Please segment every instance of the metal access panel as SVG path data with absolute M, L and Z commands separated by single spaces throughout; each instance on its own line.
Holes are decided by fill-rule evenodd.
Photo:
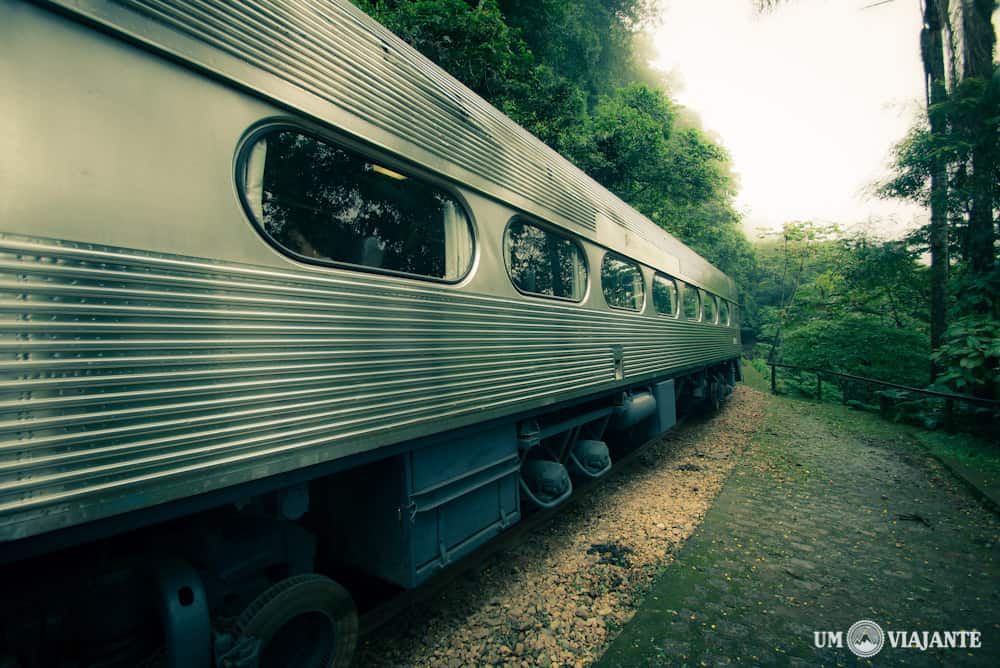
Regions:
M 326 504 L 337 534 L 337 559 L 354 568 L 405 587 L 415 587 L 449 564 L 472 551 L 520 519 L 520 500 L 518 486 L 519 462 L 515 425 L 510 424 L 462 437 L 453 437 L 349 473 L 347 483 L 328 493 Z
M 658 422 L 657 433 L 661 433 L 673 427 L 677 423 L 676 410 L 675 381 L 671 379 L 653 385 L 653 395 L 656 400 L 657 410 L 656 414 Z

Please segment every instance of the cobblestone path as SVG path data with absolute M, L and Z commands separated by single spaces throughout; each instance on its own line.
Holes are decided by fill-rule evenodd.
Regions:
M 1000 522 L 898 426 L 842 407 L 780 399 L 771 401 L 764 428 L 733 473 L 703 523 L 649 593 L 644 604 L 597 665 L 605 666 L 686 665 L 860 665 L 1000 666 Z M 872 619 L 888 632 L 980 630 L 982 649 L 908 649 L 892 647 L 887 637 L 882 651 L 870 659 L 857 659 L 846 647 L 846 629 L 860 619 Z M 844 631 L 845 648 L 814 648 L 814 631 Z

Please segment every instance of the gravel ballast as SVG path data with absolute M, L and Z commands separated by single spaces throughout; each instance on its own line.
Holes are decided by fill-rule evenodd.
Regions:
M 699 523 L 761 422 L 766 395 L 741 385 L 717 415 L 665 435 L 642 454 L 639 464 L 627 475 L 612 479 L 515 545 L 496 554 L 479 570 L 463 574 L 443 593 L 416 606 L 373 635 L 358 648 L 355 666 L 476 666 L 499 665 L 542 666 L 583 666 L 595 660 L 633 614 L 647 589 Z

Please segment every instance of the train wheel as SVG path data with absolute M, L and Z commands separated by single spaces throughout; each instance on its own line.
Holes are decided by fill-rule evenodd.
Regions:
M 358 618 L 355 606 L 348 592 L 333 580 L 317 574 L 308 574 L 289 578 L 274 585 L 258 596 L 239 617 L 234 627 L 237 637 L 251 636 L 260 642 L 259 657 L 259 668 L 326 668 L 348 666 L 357 642 Z

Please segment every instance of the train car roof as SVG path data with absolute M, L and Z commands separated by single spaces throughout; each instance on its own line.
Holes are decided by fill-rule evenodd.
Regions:
M 53 0 L 48 3 L 115 34 L 313 118 L 517 208 L 731 300 L 737 300 L 734 282 L 688 247 L 635 210 L 399 38 L 345 0 L 312 0 L 270 8 L 216 1 L 162 3 L 149 0 L 119 0 L 116 4 L 93 0 Z

